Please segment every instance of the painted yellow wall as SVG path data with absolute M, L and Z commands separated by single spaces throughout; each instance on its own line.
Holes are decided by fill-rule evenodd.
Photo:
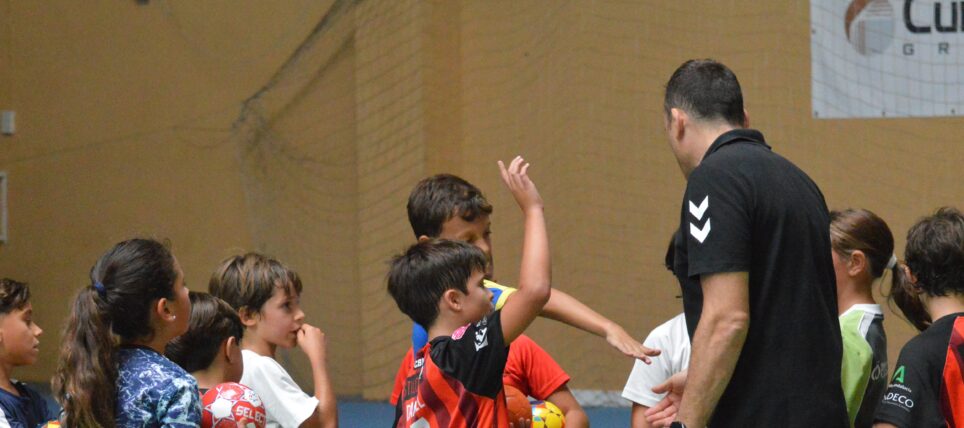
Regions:
M 409 324 L 384 290 L 385 261 L 413 240 L 403 209 L 408 192 L 419 178 L 442 171 L 460 174 L 484 190 L 495 207 L 494 234 L 497 277 L 510 285 L 517 278 L 522 218 L 499 181 L 495 161 L 521 153 L 533 162 L 532 175 L 546 199 L 556 285 L 640 336 L 681 309 L 676 282 L 661 266 L 667 240 L 675 227 L 684 181 L 664 140 L 661 118 L 662 85 L 677 65 L 692 57 L 715 57 L 732 67 L 741 79 L 752 125 L 764 131 L 776 151 L 796 162 L 819 183 L 831 208 L 867 207 L 889 221 L 902 250 L 905 232 L 915 219 L 939 206 L 964 202 L 964 149 L 955 138 L 961 119 L 814 120 L 810 112 L 809 6 L 807 2 L 735 1 L 620 2 L 414 1 L 170 2 L 98 1 L 81 3 L 57 0 L 45 2 L 4 2 L 0 8 L 0 108 L 17 110 L 18 134 L 0 138 L 0 169 L 9 172 L 10 242 L 0 245 L 0 274 L 31 282 L 38 322 L 46 328 L 39 364 L 16 372 L 22 378 L 43 382 L 54 369 L 60 328 L 71 294 L 85 283 L 90 264 L 114 242 L 136 234 L 170 238 L 192 289 L 205 289 L 208 275 L 222 257 L 248 248 L 275 254 L 300 272 L 306 284 L 303 300 L 310 321 L 328 333 L 329 359 L 338 394 L 384 399 L 408 341 Z M 572 375 L 572 388 L 621 389 L 631 364 L 593 336 L 541 319 L 529 331 Z M 892 359 L 913 330 L 891 314 L 886 321 Z M 299 351 L 278 356 L 304 386 L 311 376 Z

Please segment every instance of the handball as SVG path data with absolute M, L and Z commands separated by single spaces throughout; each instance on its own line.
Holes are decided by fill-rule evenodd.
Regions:
M 202 397 L 202 415 L 201 428 L 264 428 L 266 423 L 266 413 L 260 397 L 251 389 L 238 383 L 228 382 L 217 385 L 206 392 Z
M 532 417 L 532 428 L 565 428 L 565 418 L 563 412 L 555 405 L 547 401 L 533 401 L 531 405 Z
M 510 422 L 515 422 L 521 419 L 525 419 L 528 420 L 532 418 L 532 409 L 527 396 L 518 389 L 508 385 L 505 385 L 504 389 L 508 413 Z

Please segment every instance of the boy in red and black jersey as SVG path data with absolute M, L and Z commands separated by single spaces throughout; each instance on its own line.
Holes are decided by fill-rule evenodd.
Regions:
M 875 428 L 906 427 L 964 427 L 964 216 L 956 208 L 940 208 L 934 215 L 919 220 L 908 232 L 905 254 L 906 259 L 895 276 L 890 295 L 910 322 L 922 330 L 921 334 L 910 340 L 902 349 L 888 388 L 875 414 Z
M 465 242 L 434 240 L 420 242 L 393 259 L 388 278 L 388 290 L 401 310 L 414 321 L 427 327 L 429 343 L 417 351 L 396 409 L 395 427 L 507 427 L 509 422 L 505 402 L 502 377 L 508 355 L 508 344 L 521 334 L 543 308 L 550 295 L 550 259 L 542 200 L 526 173 L 528 165 L 518 157 L 507 167 L 499 163 L 503 179 L 525 215 L 525 232 L 518 290 L 511 295 L 500 310 L 492 311 L 491 292 L 483 283 L 487 262 L 485 254 L 477 247 Z

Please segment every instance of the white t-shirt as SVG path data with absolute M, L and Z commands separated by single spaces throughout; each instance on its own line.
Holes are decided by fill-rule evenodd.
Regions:
M 249 387 L 260 396 L 264 404 L 267 417 L 266 428 L 274 428 L 278 427 L 287 428 L 297 427 L 309 417 L 317 408 L 319 401 L 314 397 L 307 395 L 294 381 L 282 366 L 274 358 L 262 356 L 252 351 L 242 349 L 242 354 L 244 366 L 240 383 Z
M 682 313 L 655 328 L 644 341 L 644 345 L 650 348 L 658 349 L 662 351 L 658 357 L 651 357 L 651 365 L 637 359 L 622 393 L 623 397 L 631 401 L 647 407 L 654 407 L 665 395 L 652 392 L 652 388 L 662 383 L 674 374 L 687 369 L 689 363 L 691 347 L 684 316 Z

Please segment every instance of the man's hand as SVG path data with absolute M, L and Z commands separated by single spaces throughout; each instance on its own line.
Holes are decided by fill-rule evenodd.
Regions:
M 629 335 L 622 327 L 615 323 L 608 323 L 605 328 L 605 339 L 615 349 L 627 356 L 639 359 L 648 364 L 652 361 L 647 357 L 660 355 L 661 351 L 646 347 Z
M 652 389 L 653 393 L 663 394 L 667 394 L 659 403 L 645 412 L 647 421 L 654 427 L 667 427 L 675 420 L 683 394 L 687 376 L 687 371 L 682 371 L 671 376 L 668 380 Z

